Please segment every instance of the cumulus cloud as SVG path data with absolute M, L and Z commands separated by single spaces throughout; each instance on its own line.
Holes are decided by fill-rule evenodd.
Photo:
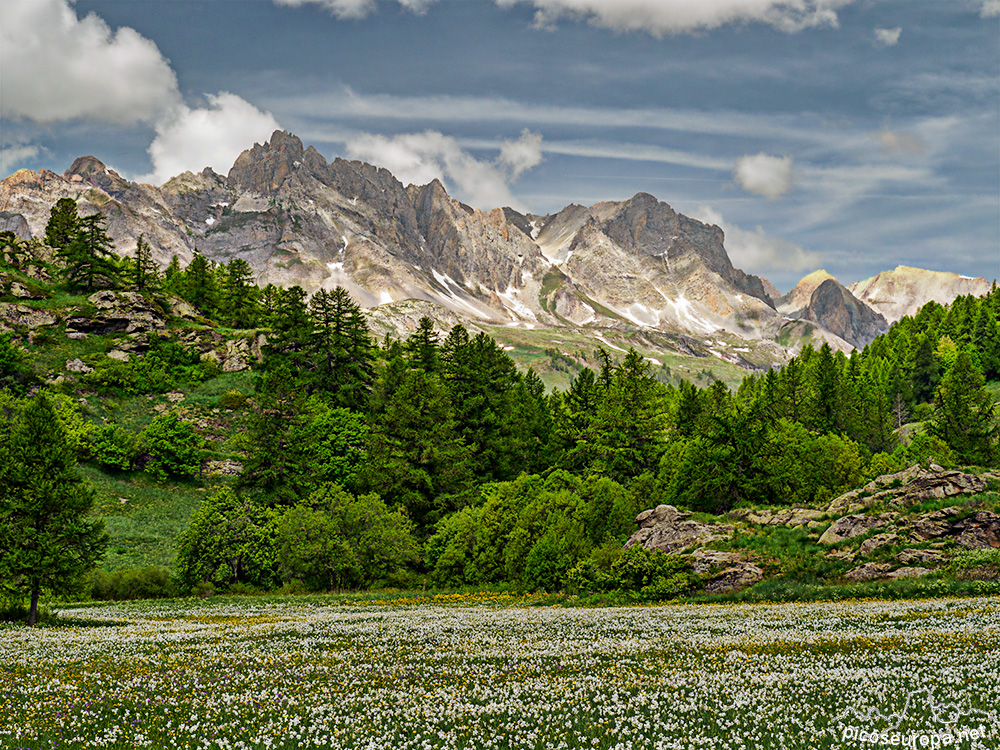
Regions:
M 718 211 L 709 206 L 700 206 L 692 216 L 706 223 L 718 225 L 725 234 L 724 245 L 731 260 L 736 267 L 755 273 L 764 274 L 775 272 L 798 271 L 817 268 L 821 265 L 820 256 L 816 253 L 805 249 L 795 243 L 785 239 L 768 235 L 759 225 L 753 230 L 746 230 L 726 221 Z
M 747 192 L 774 200 L 790 190 L 793 176 L 792 171 L 793 161 L 791 157 L 778 157 L 762 153 L 744 156 L 739 159 L 733 173 L 734 180 Z
M 514 141 L 506 140 L 502 144 L 498 163 L 508 169 L 512 180 L 517 178 L 525 171 L 539 164 L 543 159 L 542 138 L 541 133 L 533 133 L 527 128 L 522 131 L 520 138 Z
M 200 171 L 207 166 L 223 174 L 227 172 L 241 152 L 253 143 L 266 141 L 275 130 L 280 129 L 278 122 L 269 112 L 263 112 L 235 94 L 221 91 L 218 95 L 207 95 L 208 107 L 193 109 L 180 104 L 156 125 L 156 136 L 148 151 L 153 164 L 153 174 L 138 178 L 138 181 L 159 184 L 184 171 Z
M 877 132 L 875 136 L 884 152 L 893 155 L 919 155 L 924 153 L 926 148 L 922 140 L 914 134 L 902 131 L 896 131 L 886 128 Z
M 39 147 L 34 145 L 13 145 L 6 147 L 0 148 L 0 175 L 6 176 L 11 174 L 18 168 L 28 160 L 37 156 L 40 152 Z
M 363 134 L 347 141 L 345 150 L 349 158 L 367 161 L 388 169 L 403 183 L 422 185 L 439 178 L 456 197 L 480 209 L 490 209 L 501 206 L 521 207 L 521 203 L 511 191 L 510 184 L 527 169 L 538 164 L 541 159 L 541 136 L 525 130 L 517 141 L 505 141 L 495 161 L 479 160 L 463 148 L 455 138 L 433 131 L 401 135 L 390 137 L 373 134 Z
M 981 11 L 981 17 L 985 18 L 989 17 L 1000 16 L 1000 0 L 983 0 L 983 3 Z
M 29 2 L 0 2 L 0 115 L 44 123 L 80 118 L 123 124 L 152 120 L 180 100 L 175 73 L 155 44 L 127 26 L 113 32 L 104 20 L 92 13 L 80 19 L 68 0 L 33 0 Z
M 376 9 L 376 0 L 274 0 L 276 4 L 293 7 L 299 7 L 309 4 L 318 5 L 325 9 L 338 18 L 344 20 L 355 20 L 364 18 Z M 402 7 L 415 13 L 420 14 L 424 13 L 435 0 L 397 0 Z
M 812 27 L 838 25 L 837 9 L 855 0 L 495 0 L 502 8 L 528 2 L 536 7 L 536 26 L 549 29 L 562 17 L 585 19 L 595 25 L 619 31 L 645 31 L 656 36 L 712 29 L 731 24 L 757 22 L 771 25 L 785 32 L 795 32 Z
M 876 28 L 874 32 L 877 42 L 884 46 L 894 46 L 898 43 L 902 29 L 900 26 L 893 28 Z

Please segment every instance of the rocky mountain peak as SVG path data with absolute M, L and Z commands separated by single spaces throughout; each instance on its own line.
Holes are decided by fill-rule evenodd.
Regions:
M 888 330 L 888 324 L 883 316 L 861 302 L 846 288 L 833 278 L 829 277 L 816 287 L 811 296 L 810 301 L 802 317 L 817 323 L 855 347 L 862 348 L 880 334 Z
M 895 322 L 905 316 L 913 315 L 925 304 L 931 300 L 945 305 L 958 296 L 970 294 L 980 296 L 990 293 L 991 282 L 982 277 L 969 277 L 953 273 L 914 268 L 900 265 L 891 271 L 882 272 L 873 277 L 851 284 L 849 288 L 864 303 L 881 313 L 890 322 Z
M 820 285 L 829 280 L 836 280 L 824 269 L 819 269 L 802 278 L 790 292 L 782 297 L 775 299 L 776 309 L 790 317 L 799 317 L 808 306 L 813 294 Z
M 84 156 L 76 159 L 70 167 L 64 172 L 63 177 L 71 181 L 75 175 L 84 180 L 99 176 L 104 176 L 108 171 L 106 165 L 94 156 Z
M 302 163 L 304 152 L 301 140 L 297 137 L 284 131 L 274 131 L 269 142 L 262 144 L 256 144 L 251 148 L 241 153 L 228 173 L 228 181 L 234 188 L 263 195 L 271 195 L 278 191 L 295 168 Z

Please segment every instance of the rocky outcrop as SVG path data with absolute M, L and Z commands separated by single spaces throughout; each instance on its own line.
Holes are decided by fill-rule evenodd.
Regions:
M 15 330 L 33 330 L 41 327 L 52 326 L 58 322 L 57 316 L 50 312 L 33 308 L 26 305 L 0 302 L 0 332 Z
M 892 570 L 893 566 L 891 563 L 883 562 L 869 562 L 854 568 L 844 574 L 844 578 L 853 582 L 863 582 L 885 577 Z
M 743 563 L 730 567 L 723 571 L 705 586 L 704 591 L 709 594 L 719 594 L 739 591 L 763 580 L 765 572 L 759 567 L 751 563 Z
M 675 554 L 694 546 L 703 546 L 712 541 L 728 537 L 733 531 L 732 525 L 714 525 L 704 524 L 689 519 L 690 513 L 679 511 L 676 507 L 668 505 L 660 505 L 653 509 L 644 511 L 635 518 L 639 528 L 624 545 L 625 549 L 638 545 L 648 549 L 657 549 L 668 554 Z
M 947 539 L 953 539 L 958 545 L 970 549 L 981 549 L 1000 548 L 1000 514 L 987 510 L 980 511 L 970 515 L 964 515 L 961 509 L 955 506 L 925 513 L 912 519 L 905 519 L 900 522 L 900 526 L 909 532 L 911 539 L 917 542 Z
M 824 544 L 834 544 L 866 533 L 871 530 L 884 526 L 895 517 L 891 514 L 874 515 L 854 514 L 842 517 L 829 526 L 825 532 L 820 536 L 819 543 Z
M 781 525 L 793 527 L 804 526 L 823 517 L 826 513 L 821 510 L 798 507 L 771 509 L 737 509 L 731 512 L 730 516 L 758 525 Z
M 986 479 L 956 470 L 946 470 L 933 464 L 928 470 L 916 464 L 899 472 L 881 476 L 860 488 L 839 496 L 829 503 L 824 510 L 831 515 L 839 515 L 877 506 L 885 506 L 895 508 L 906 508 L 928 500 L 986 491 Z
M 67 334 L 92 334 L 105 335 L 115 333 L 140 334 L 163 330 L 166 326 L 166 321 L 161 311 L 142 295 L 134 292 L 117 292 L 106 290 L 91 294 L 87 301 L 97 309 L 93 315 L 80 315 L 71 317 L 66 320 Z

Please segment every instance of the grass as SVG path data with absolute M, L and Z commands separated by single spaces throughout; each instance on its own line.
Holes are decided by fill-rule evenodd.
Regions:
M 212 491 L 211 487 L 204 487 L 194 483 L 157 483 L 147 475 L 140 473 L 114 475 L 88 465 L 81 465 L 81 471 L 98 493 L 98 514 L 103 517 L 110 540 L 102 566 L 106 570 L 137 568 L 154 565 L 170 566 L 175 558 L 175 541 L 187 527 L 191 516 L 202 498 Z

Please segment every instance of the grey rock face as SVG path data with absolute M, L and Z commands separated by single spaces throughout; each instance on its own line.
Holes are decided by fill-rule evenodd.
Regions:
M 763 580 L 764 576 L 762 569 L 751 563 L 743 563 L 731 567 L 723 571 L 719 575 L 706 585 L 705 592 L 711 594 L 727 593 L 739 591 Z
M 0 302 L 0 331 L 15 329 L 27 329 L 32 330 L 37 328 L 55 325 L 58 321 L 57 316 L 44 310 L 37 310 L 26 305 L 6 303 Z
M 833 523 L 818 540 L 822 544 L 832 544 L 861 535 L 873 529 L 883 526 L 891 520 L 892 516 L 885 514 L 875 516 L 871 515 L 857 514 L 842 517 Z
M 887 576 L 892 569 L 892 564 L 883 562 L 872 562 L 865 563 L 845 573 L 844 577 L 848 580 L 855 582 L 863 582 L 880 578 Z
M 709 542 L 728 537 L 733 531 L 732 525 L 713 525 L 703 524 L 689 519 L 689 514 L 669 505 L 661 505 L 654 509 L 644 511 L 637 516 L 636 522 L 640 527 L 624 545 L 625 550 L 637 544 L 647 549 L 657 549 L 668 554 L 675 554 L 694 546 L 703 546 Z
M 0 232 L 10 231 L 22 239 L 27 240 L 32 238 L 31 230 L 26 219 L 22 214 L 6 211 L 0 211 Z
M 918 504 L 928 499 L 983 492 L 986 488 L 986 479 L 958 471 L 947 471 L 939 467 L 928 469 L 915 465 L 899 472 L 880 476 L 859 489 L 853 490 L 832 500 L 824 510 L 833 515 L 850 512 L 852 508 L 865 508 L 880 505 L 903 508 Z

